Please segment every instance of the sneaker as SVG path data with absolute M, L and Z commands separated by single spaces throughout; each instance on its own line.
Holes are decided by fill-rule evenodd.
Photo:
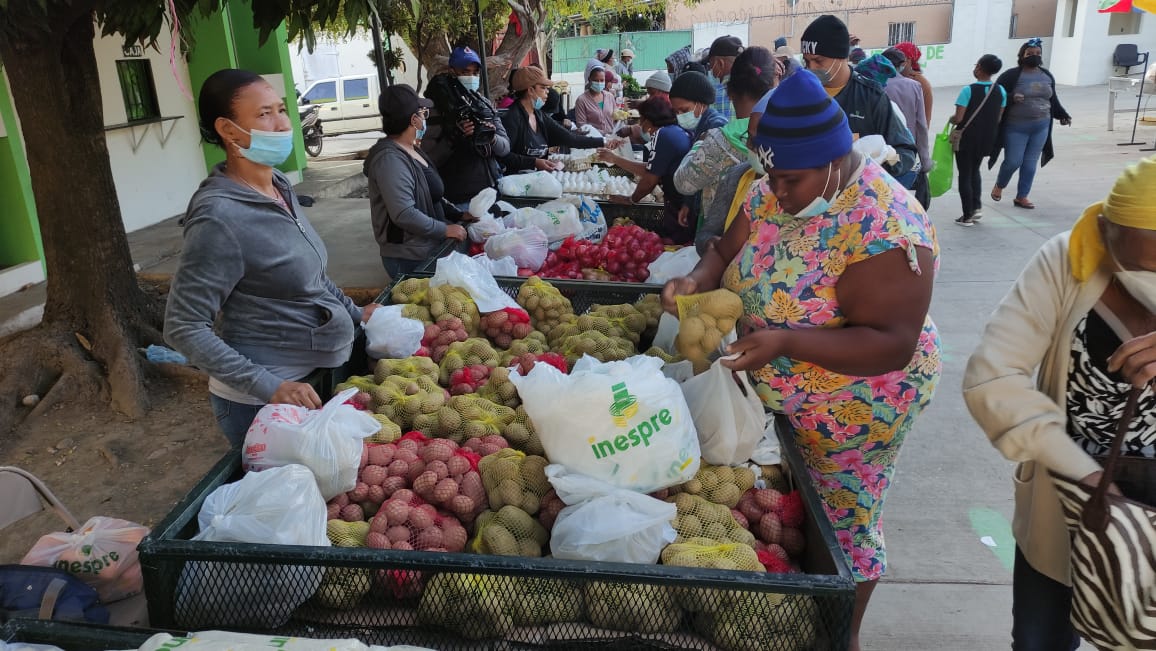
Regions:
M 968 215 L 963 215 L 955 220 L 955 224 L 966 227 L 971 227 L 975 225 L 975 221 L 973 220 L 972 216 Z
M 971 221 L 975 222 L 979 222 L 982 218 L 983 214 L 981 209 L 976 209 L 971 215 Z

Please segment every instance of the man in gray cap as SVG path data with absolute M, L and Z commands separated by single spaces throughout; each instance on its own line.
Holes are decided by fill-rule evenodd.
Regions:
M 726 91 L 726 83 L 729 79 L 731 69 L 736 58 L 744 49 L 742 42 L 738 37 L 728 35 L 719 37 L 714 40 L 705 57 L 705 63 L 710 73 L 711 81 L 715 89 L 716 96 L 713 107 L 729 121 L 734 118 L 733 106 Z

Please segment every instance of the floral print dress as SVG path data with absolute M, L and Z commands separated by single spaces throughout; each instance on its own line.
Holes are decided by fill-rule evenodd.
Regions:
M 803 361 L 781 357 L 753 374 L 759 395 L 768 407 L 787 416 L 795 430 L 795 439 L 857 581 L 877 580 L 885 571 L 885 550 L 880 515 L 901 445 L 914 420 L 933 395 L 942 368 L 937 329 L 928 316 L 913 357 L 904 369 L 873 377 L 846 376 Z M 931 249 L 938 268 L 938 246 L 932 224 L 913 196 L 873 161 L 865 160 L 858 179 L 835 197 L 827 213 L 802 220 L 783 214 L 765 179 L 753 188 L 745 208 L 751 219 L 750 239 L 724 273 L 723 285 L 741 296 L 744 306 L 743 333 L 766 328 L 838 328 L 847 322 L 836 297 L 836 284 L 847 266 L 893 249 L 904 250 L 913 273 L 922 273 L 916 258 L 916 246 Z

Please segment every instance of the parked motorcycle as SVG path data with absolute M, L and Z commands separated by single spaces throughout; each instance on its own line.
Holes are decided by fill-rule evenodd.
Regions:
M 312 157 L 316 157 L 321 154 L 323 145 L 323 135 L 322 122 L 319 116 L 321 106 L 310 104 L 299 105 L 299 112 L 303 138 L 307 154 Z

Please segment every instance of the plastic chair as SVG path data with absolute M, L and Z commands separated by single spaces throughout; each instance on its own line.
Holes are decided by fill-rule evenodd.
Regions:
M 1115 49 L 1113 56 L 1113 65 L 1117 67 L 1125 67 L 1125 77 L 1130 73 L 1130 68 L 1142 65 L 1145 58 L 1138 51 L 1138 46 L 1135 44 L 1119 44 Z
M 0 505 L 0 530 L 45 509 L 45 503 L 64 521 L 69 531 L 78 530 L 81 526 L 79 522 L 55 495 L 35 476 L 19 468 L 10 466 L 0 466 L 0 495 L 5 495 L 6 499 Z

